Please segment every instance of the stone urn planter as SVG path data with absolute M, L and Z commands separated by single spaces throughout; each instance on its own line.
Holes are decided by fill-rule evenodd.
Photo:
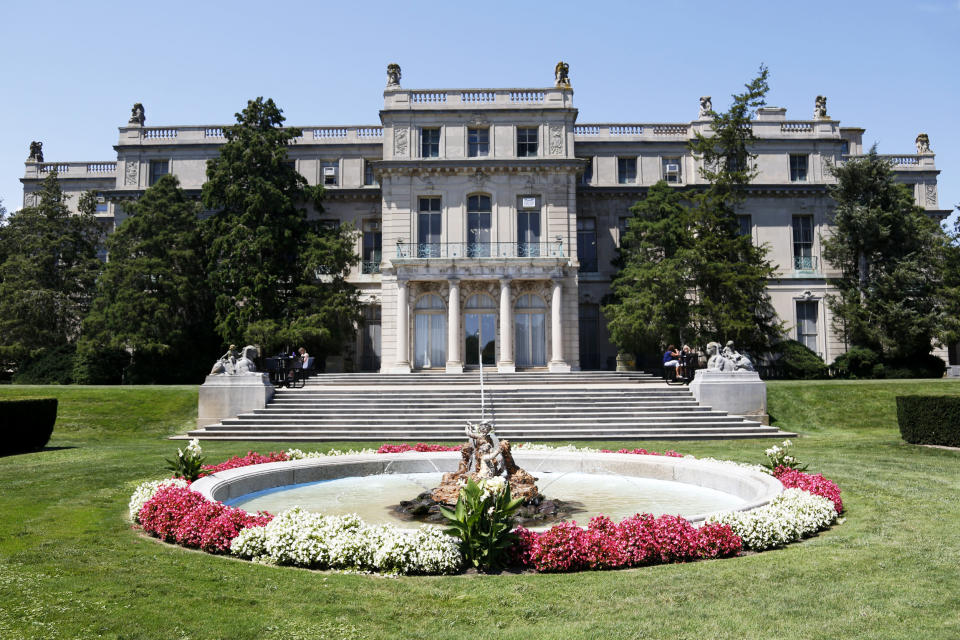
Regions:
M 634 356 L 630 354 L 619 353 L 616 358 L 616 371 L 636 371 L 636 362 Z

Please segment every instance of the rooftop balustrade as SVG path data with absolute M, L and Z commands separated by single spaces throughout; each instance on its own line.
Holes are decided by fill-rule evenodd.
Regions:
M 114 178 L 117 170 L 117 163 L 112 161 L 94 161 L 90 162 L 75 161 L 71 162 L 26 163 L 26 177 L 44 176 L 55 171 L 61 179 L 71 178 Z
M 120 129 L 120 144 L 152 145 L 203 144 L 221 145 L 226 142 L 225 130 L 229 125 L 190 125 L 186 126 L 152 127 L 124 127 Z M 382 126 L 377 125 L 353 125 L 349 126 L 312 126 L 298 127 L 302 132 L 301 136 L 293 139 L 291 144 L 326 144 L 381 143 L 383 134 Z
M 574 126 L 575 139 L 581 142 L 611 140 L 639 140 L 688 139 L 691 134 L 689 124 L 656 123 L 618 124 L 611 123 L 597 124 L 589 124 L 579 124 Z
M 547 107 L 568 108 L 572 106 L 572 90 L 568 88 L 553 87 L 547 88 L 456 89 L 427 89 L 407 90 L 400 88 L 388 88 L 384 93 L 385 109 L 441 109 L 467 107 L 472 109 L 483 108 L 542 108 Z

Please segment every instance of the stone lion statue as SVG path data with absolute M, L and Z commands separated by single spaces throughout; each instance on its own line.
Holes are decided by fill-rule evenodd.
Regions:
M 736 370 L 733 361 L 723 355 L 720 350 L 720 344 L 716 342 L 709 342 L 706 349 L 708 358 L 707 365 L 708 370 L 726 371 L 728 372 Z
M 257 373 L 257 370 L 254 361 L 258 354 L 258 348 L 252 345 L 245 346 L 239 354 L 235 345 L 231 344 L 225 354 L 219 358 L 212 368 L 210 374 L 213 375 L 243 375 Z
M 235 375 L 241 375 L 257 373 L 256 366 L 254 360 L 258 355 L 258 348 L 252 345 L 248 345 L 243 348 L 241 357 L 237 360 L 235 370 Z
M 929 136 L 925 133 L 919 133 L 915 140 L 917 154 L 926 154 L 931 153 L 930 143 Z
M 555 86 L 560 87 L 570 87 L 569 72 L 569 65 L 563 61 L 559 61 L 555 67 Z

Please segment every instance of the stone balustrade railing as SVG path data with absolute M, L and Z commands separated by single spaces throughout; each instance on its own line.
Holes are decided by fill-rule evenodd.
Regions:
M 813 131 L 813 122 L 795 121 L 786 121 L 780 123 L 780 130 L 784 133 L 809 133 Z
M 897 170 L 910 169 L 918 169 L 929 170 L 934 168 L 935 164 L 935 156 L 932 154 L 878 154 L 879 157 L 891 163 Z M 852 159 L 868 157 L 865 153 L 861 155 L 848 155 L 843 157 L 842 162 Z
M 78 161 L 72 162 L 26 163 L 26 177 L 34 177 L 51 173 L 55 171 L 60 178 L 111 178 L 116 175 L 117 163 L 113 161 Z
M 226 140 L 224 132 L 226 125 L 192 125 L 188 126 L 174 126 L 159 128 L 125 127 L 120 129 L 120 144 L 153 144 L 157 145 L 176 144 L 205 144 L 222 145 Z M 380 143 L 383 135 L 382 127 L 377 125 L 355 125 L 351 126 L 320 126 L 300 127 L 302 135 L 292 140 L 290 144 L 340 144 L 353 142 Z
M 574 135 L 585 140 L 596 139 L 629 137 L 657 139 L 669 136 L 688 138 L 690 126 L 686 124 L 645 124 L 579 124 L 574 126 Z
M 517 107 L 572 107 L 572 89 L 554 87 L 549 88 L 463 89 L 430 89 L 408 90 L 400 88 L 389 88 L 384 92 L 385 108 L 390 109 L 416 109 L 449 108 L 468 105 L 472 108 Z

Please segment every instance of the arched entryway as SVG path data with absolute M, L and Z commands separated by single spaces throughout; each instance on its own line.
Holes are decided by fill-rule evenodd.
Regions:
M 446 361 L 446 309 L 440 297 L 433 294 L 428 294 L 421 297 L 417 302 L 414 309 L 414 367 L 418 369 L 437 368 L 445 367 Z
M 547 362 L 546 351 L 546 304 L 541 297 L 531 294 L 524 294 L 519 297 L 516 304 L 514 321 L 515 325 L 515 359 L 517 367 L 545 367 Z

